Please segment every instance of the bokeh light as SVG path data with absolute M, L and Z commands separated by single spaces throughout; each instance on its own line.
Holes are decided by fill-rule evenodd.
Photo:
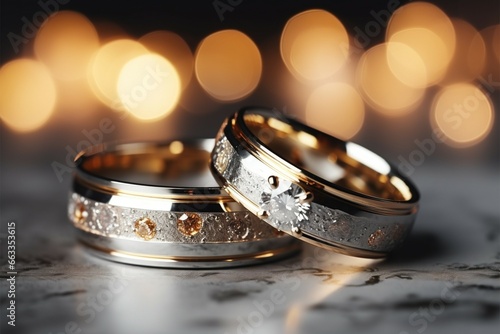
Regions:
M 124 110 L 119 98 L 117 91 L 117 87 L 118 77 L 124 65 L 132 59 L 141 55 L 150 53 L 142 44 L 130 39 L 119 39 L 105 44 L 98 50 L 91 60 L 88 70 L 88 78 L 90 86 L 98 98 L 110 108 L 118 110 Z
M 447 85 L 454 83 L 467 81 L 471 81 L 480 75 L 484 68 L 486 59 L 486 47 L 483 38 L 475 28 L 469 23 L 460 19 L 451 19 L 456 33 L 456 50 L 449 66 L 445 77 L 440 84 Z
M 143 36 L 138 41 L 151 51 L 161 55 L 174 65 L 181 79 L 182 88 L 184 89 L 189 83 L 193 74 L 194 62 L 194 58 L 190 48 L 183 38 L 174 32 L 160 30 L 151 32 Z
M 36 130 L 45 124 L 52 114 L 57 100 L 56 86 L 48 68 L 40 62 L 30 59 L 22 58 L 6 63 L 0 70 L 0 114 L 2 119 L 8 126 L 17 131 L 22 132 L 27 132 Z
M 207 93 L 201 86 L 197 80 L 193 80 L 183 92 L 179 104 L 184 110 L 193 114 L 209 114 L 214 112 L 218 109 L 220 109 L 220 102 Z
M 377 111 L 387 116 L 401 116 L 415 109 L 421 101 L 424 95 L 425 89 L 407 85 L 397 78 L 391 70 L 387 62 L 387 44 L 380 44 L 366 51 L 361 58 L 357 69 L 356 78 L 357 86 L 366 102 Z
M 425 2 L 414 2 L 401 7 L 394 12 L 388 24 L 386 34 L 386 42 L 397 42 L 405 44 L 414 49 L 421 58 L 426 67 L 427 78 L 429 86 L 437 83 L 444 77 L 448 66 L 455 53 L 455 49 L 456 39 L 454 27 L 449 17 L 440 9 L 435 5 Z
M 91 119 L 99 112 L 100 103 L 90 88 L 87 81 L 83 79 L 78 80 L 68 81 L 56 81 L 56 89 L 58 93 L 58 97 L 55 109 L 56 111 L 53 119 L 57 122 L 63 122 L 69 125 L 80 125 L 83 121 Z
M 307 102 L 306 109 L 306 122 L 310 125 L 317 128 L 322 131 L 328 133 L 345 140 L 352 138 L 361 128 L 363 124 L 365 113 L 364 103 L 362 98 L 353 87 L 345 83 L 336 82 L 325 84 L 315 89 L 310 96 Z
M 406 44 L 392 41 L 392 42 L 387 43 L 387 54 L 386 54 L 388 66 L 395 77 L 405 84 L 411 87 L 420 88 L 426 87 L 428 83 L 427 68 L 420 55 L 412 48 Z
M 224 30 L 212 34 L 205 38 L 200 44 L 196 52 L 195 61 L 195 71 L 198 81 L 205 91 L 213 97 L 221 101 L 234 101 L 245 97 L 255 90 L 260 80 L 262 71 L 262 62 L 259 50 L 255 44 L 248 36 L 237 30 Z
M 449 140 L 445 142 L 452 146 L 465 147 L 473 145 L 479 142 L 486 137 L 491 130 L 493 124 L 494 116 L 492 103 L 486 94 L 479 88 L 469 83 L 458 83 L 442 88 L 434 99 L 432 107 L 431 118 L 431 123 L 441 131 Z
M 179 99 L 181 90 L 181 84 L 179 76 L 173 65 L 163 57 L 157 54 L 147 54 L 134 58 L 125 64 L 118 78 L 117 89 L 121 102 L 126 110 L 139 119 L 150 121 L 157 120 L 166 116 L 175 108 Z
M 407 68 L 415 65 L 419 67 L 421 63 L 425 66 L 426 80 L 425 86 L 435 85 L 442 80 L 446 72 L 451 59 L 450 55 L 448 53 L 446 45 L 440 37 L 431 30 L 424 28 L 412 28 L 400 31 L 393 34 L 389 40 L 388 44 L 396 43 L 405 44 L 416 52 L 420 59 L 417 63 L 410 63 L 410 60 L 406 60 Z M 405 62 L 405 58 L 400 58 L 399 62 Z M 394 57 L 397 53 L 390 52 Z
M 34 50 L 37 57 L 48 66 L 56 78 L 63 80 L 73 80 L 81 78 L 85 76 L 88 63 L 92 55 L 99 48 L 99 40 L 97 32 L 92 23 L 84 15 L 71 11 L 62 11 L 54 14 L 47 19 L 42 25 L 37 33 L 34 45 Z
M 282 58 L 287 68 L 295 77 L 309 81 L 321 80 L 333 76 L 346 62 L 349 55 L 349 37 L 345 28 L 341 22 L 332 14 L 323 10 L 309 10 L 298 14 L 291 18 L 284 27 L 281 37 L 280 49 Z

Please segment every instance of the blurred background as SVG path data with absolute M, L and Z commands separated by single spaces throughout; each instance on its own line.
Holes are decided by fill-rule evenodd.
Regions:
M 240 317 L 246 319 L 256 311 L 253 302 L 268 298 L 275 288 L 282 288 L 288 299 L 258 332 L 278 333 L 280 328 L 297 328 L 297 332 L 354 332 L 353 328 L 378 333 L 420 333 L 430 324 L 427 334 L 472 331 L 498 333 L 498 313 L 499 205 L 500 16 L 500 1 L 443 0 L 424 2 L 396 0 L 348 1 L 283 1 L 245 0 L 159 1 L 0 0 L 0 259 L 7 259 L 7 221 L 16 221 L 19 333 L 59 332 L 74 320 L 92 333 L 106 332 L 100 328 L 123 328 L 122 333 L 149 332 L 143 328 L 164 328 L 176 332 L 237 332 Z M 314 247 L 305 247 L 303 255 L 284 262 L 217 273 L 150 269 L 114 264 L 89 257 L 76 241 L 65 213 L 75 154 L 90 145 L 110 141 L 132 141 L 214 136 L 224 118 L 242 106 L 259 105 L 278 110 L 343 139 L 352 140 L 388 158 L 415 181 L 422 193 L 421 211 L 410 238 L 394 257 L 372 268 L 348 257 L 345 264 L 327 252 L 316 267 L 309 263 Z M 110 278 L 119 278 L 132 283 L 93 323 L 87 323 L 78 310 L 85 301 L 100 295 Z M 448 290 L 448 280 L 456 283 L 457 302 L 446 302 L 446 310 L 436 322 L 425 322 L 423 329 L 412 315 L 432 307 Z M 302 280 L 302 287 L 293 293 L 283 277 Z M 12 332 L 11 326 L 0 324 L 0 332 Z M 0 298 L 0 308 L 6 309 L 7 298 Z
M 0 135 L 3 183 L 10 179 L 9 171 L 36 165 L 55 184 L 70 180 L 73 155 L 91 144 L 106 141 L 160 140 L 181 137 L 213 137 L 224 117 L 243 106 L 260 105 L 282 111 L 341 138 L 353 140 L 386 156 L 410 175 L 424 164 L 437 163 L 482 165 L 497 168 L 500 159 L 498 121 L 500 78 L 500 29 L 498 1 L 447 1 L 415 2 L 393 0 L 337 2 L 329 1 L 305 1 L 281 2 L 230 0 L 186 1 L 167 2 L 146 0 L 135 2 L 42 0 L 38 1 L 1 1 Z

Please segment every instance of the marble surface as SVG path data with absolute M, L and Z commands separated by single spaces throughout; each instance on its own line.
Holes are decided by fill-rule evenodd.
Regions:
M 2 167 L 1 231 L 2 282 L 1 301 L 1 333 L 341 333 L 359 332 L 382 333 L 498 333 L 500 325 L 500 183 L 498 171 L 484 167 L 466 167 L 428 164 L 421 166 L 413 177 L 422 194 L 421 211 L 409 241 L 389 259 L 376 262 L 337 255 L 306 246 L 300 256 L 265 265 L 223 270 L 173 270 L 145 268 L 114 263 L 92 257 L 75 239 L 73 230 L 66 218 L 66 199 L 69 183 L 59 184 L 49 168 L 21 167 Z M 8 326 L 6 320 L 6 221 L 15 220 L 17 238 L 16 327 Z

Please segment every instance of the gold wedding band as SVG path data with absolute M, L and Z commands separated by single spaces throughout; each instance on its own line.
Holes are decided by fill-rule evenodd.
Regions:
M 217 135 L 215 148 L 212 153 L 211 166 L 215 178 L 227 193 L 251 212 L 272 226 L 306 242 L 342 253 L 356 256 L 374 258 L 384 257 L 406 238 L 414 222 L 418 209 L 419 194 L 415 186 L 389 163 L 378 155 L 355 143 L 343 141 L 307 126 L 280 113 L 260 108 L 248 108 L 239 111 L 227 118 Z
M 114 144 L 96 146 L 80 153 L 76 160 L 77 166 L 72 191 L 69 196 L 68 215 L 77 229 L 80 240 L 99 256 L 116 261 L 134 264 L 163 267 L 207 268 L 236 266 L 264 262 L 285 257 L 297 252 L 299 245 L 294 239 L 266 224 L 243 208 L 218 186 L 208 168 L 209 156 L 214 144 L 214 139 L 174 141 L 159 144 L 147 143 Z

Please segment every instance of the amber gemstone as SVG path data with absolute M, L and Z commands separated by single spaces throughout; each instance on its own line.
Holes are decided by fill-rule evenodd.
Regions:
M 150 240 L 154 238 L 156 234 L 156 223 L 151 220 L 151 219 L 145 217 L 135 221 L 134 226 L 134 231 L 136 235 L 145 240 Z
M 193 236 L 197 234 L 201 230 L 203 223 L 201 216 L 195 213 L 184 213 L 177 219 L 177 229 L 183 234 L 187 236 Z
M 377 247 L 381 243 L 385 236 L 385 234 L 382 230 L 378 229 L 378 230 L 371 234 L 368 239 L 368 244 L 372 247 Z
M 84 204 L 80 203 L 77 203 L 74 210 L 74 217 L 76 222 L 81 224 L 82 223 L 85 221 L 88 216 L 88 212 Z

